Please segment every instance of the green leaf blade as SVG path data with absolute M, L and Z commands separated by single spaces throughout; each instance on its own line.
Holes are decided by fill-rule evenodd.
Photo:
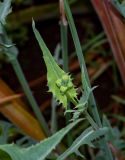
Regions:
M 4 151 L 5 152 L 10 156 L 12 160 L 45 160 L 45 159 L 51 152 L 60 142 L 62 139 L 69 131 L 70 130 L 78 123 L 82 120 L 77 120 L 77 121 L 70 124 L 56 133 L 52 136 L 37 144 L 27 148 L 23 148 L 23 149 L 14 144 L 10 144 L 0 145 L 0 150 Z M 2 154 L 0 154 L 0 159 L 2 158 Z M 2 153 L 1 151 L 0 153 Z
M 35 29 L 35 24 L 33 20 L 32 25 L 32 27 L 36 38 L 41 49 L 43 53 L 43 57 L 47 68 L 47 76 L 49 91 L 52 92 L 53 95 L 56 99 L 57 100 L 65 106 L 63 107 L 67 107 L 68 99 L 72 99 L 76 98 L 76 90 L 73 85 L 71 80 L 70 76 L 61 69 L 56 62 L 50 52 L 43 40 L 40 34 L 36 28 Z M 64 76 L 68 76 L 70 82 L 71 84 L 71 88 L 70 86 L 68 90 L 67 88 L 66 90 L 68 94 L 63 93 L 62 94 L 60 89 L 57 85 L 56 82 L 62 78 Z M 68 95 L 71 97 L 68 98 L 67 94 Z
M 4 24 L 7 22 L 5 20 L 8 14 L 11 13 L 12 9 L 11 8 L 11 0 L 4 0 L 4 2 L 0 2 L 0 21 L 3 25 Z
M 107 133 L 108 129 L 107 127 L 101 128 L 100 129 L 95 131 L 95 130 L 92 129 L 92 127 L 87 128 L 79 137 L 76 138 L 76 139 L 68 149 L 61 155 L 56 159 L 59 160 L 63 160 L 69 156 L 70 154 L 74 153 L 78 154 L 76 153 L 79 153 L 78 148 L 79 150 L 79 147 L 85 144 L 87 144 L 92 147 L 92 146 L 94 147 L 92 143 L 92 139 L 93 140 L 100 137 L 101 136 L 103 136 Z

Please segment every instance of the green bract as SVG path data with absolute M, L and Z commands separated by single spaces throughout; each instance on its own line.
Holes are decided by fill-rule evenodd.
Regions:
M 43 53 L 43 57 L 47 68 L 47 76 L 49 91 L 52 92 L 53 96 L 60 102 L 58 103 L 62 103 L 66 109 L 68 101 L 75 102 L 77 97 L 76 89 L 75 88 L 72 82 L 70 75 L 69 75 L 62 70 L 58 65 L 54 59 L 46 45 L 43 40 L 39 33 L 35 27 L 35 25 L 34 20 L 32 24 L 32 25 L 35 36 Z

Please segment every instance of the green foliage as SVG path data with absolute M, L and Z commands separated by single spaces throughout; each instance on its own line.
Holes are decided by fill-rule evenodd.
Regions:
M 48 84 L 49 90 L 58 101 L 63 104 L 66 109 L 68 102 L 72 102 L 75 106 L 75 108 L 71 110 L 66 110 L 66 112 L 73 112 L 73 116 L 72 120 L 75 121 L 56 133 L 52 136 L 47 139 L 29 147 L 23 148 L 19 147 L 19 145 L 11 144 L 0 145 L 0 158 L 8 160 L 12 159 L 13 160 L 44 160 L 60 142 L 62 139 L 80 120 L 77 120 L 83 112 L 85 117 L 92 126 L 84 130 L 79 137 L 77 137 L 70 147 L 61 155 L 56 160 L 63 160 L 71 154 L 74 153 L 79 156 L 84 157 L 79 151 L 79 149 L 82 145 L 86 144 L 92 147 L 97 147 L 94 142 L 100 141 L 100 145 L 98 145 L 101 149 L 103 148 L 109 159 L 112 160 L 112 156 L 108 148 L 108 144 L 106 147 L 106 143 L 107 142 L 102 141 L 106 135 L 107 141 L 111 140 L 112 131 L 109 125 L 106 125 L 106 127 L 101 127 L 101 123 L 96 106 L 92 93 L 92 90 L 96 87 L 91 88 L 83 55 L 82 50 L 77 33 L 70 9 L 68 5 L 67 0 L 64 0 L 64 6 L 66 14 L 68 20 L 76 51 L 78 57 L 81 70 L 82 88 L 82 95 L 79 101 L 77 98 L 77 93 L 75 88 L 72 82 L 72 78 L 69 74 L 64 72 L 58 65 L 47 47 L 39 33 L 35 27 L 34 20 L 32 23 L 33 30 L 36 38 L 43 53 L 43 57 L 47 68 L 47 74 Z M 27 82 L 24 77 L 21 69 L 16 58 L 16 53 L 13 49 L 14 47 L 9 40 L 4 30 L 2 30 L 3 37 L 0 40 L 0 45 L 1 49 L 0 51 L 6 55 L 10 59 L 8 60 L 13 60 L 12 64 L 17 75 L 20 81 L 32 107 L 42 125 L 45 124 L 43 128 L 48 135 L 48 128 L 45 123 L 43 117 L 41 117 L 39 108 L 39 106 L 37 110 L 37 105 L 33 98 L 29 88 Z M 3 6 L 3 11 L 1 10 L 2 13 L 1 18 L 2 29 L 4 29 L 3 25 L 5 24 L 5 20 L 6 16 L 10 13 L 11 9 L 10 8 L 10 3 L 5 0 L 2 4 Z M 95 119 L 95 122 L 87 111 L 89 104 L 94 107 L 88 108 L 91 109 Z M 110 136 L 107 136 L 107 132 L 110 133 Z M 25 139 L 22 139 L 21 143 L 25 141 Z M 102 143 L 104 142 L 104 146 Z
M 50 154 L 53 149 L 55 149 L 55 147 L 59 144 L 61 140 L 75 125 L 79 122 L 81 121 L 79 120 L 75 122 L 70 124 L 56 133 L 52 136 L 47 139 L 28 148 L 21 148 L 14 144 L 10 144 L 0 145 L 0 159 L 1 159 L 3 155 L 3 154 L 2 150 L 3 151 L 8 155 L 10 156 L 12 160 L 43 160 Z
M 6 21 L 5 21 L 7 16 L 8 16 L 9 13 L 11 13 L 11 0 L 4 0 L 4 2 L 0 2 L 0 35 L 1 33 L 0 40 L 0 60 L 3 61 L 8 61 L 13 59 L 17 57 L 18 54 L 18 50 L 12 42 L 11 40 L 8 36 L 6 32 L 4 27 L 6 23 Z
M 12 2 L 16 5 L 23 5 L 21 4 L 26 5 L 32 4 L 33 1 L 31 0 L 12 0 Z
M 114 6 L 125 19 L 125 0 L 122 0 L 121 2 L 117 0 L 111 0 L 111 1 Z
M 105 115 L 103 117 L 103 126 L 110 128 L 109 129 L 108 134 L 106 136 L 107 141 L 110 141 L 113 145 L 114 146 L 118 149 L 120 150 L 125 149 L 125 141 L 121 138 L 121 134 L 119 130 L 117 129 L 119 128 L 114 127 L 116 128 L 112 128 L 110 124 L 110 123 Z M 117 116 L 119 116 L 118 114 Z
M 12 160 L 8 153 L 7 153 L 2 150 L 0 150 L 0 159 L 3 160 Z
M 0 121 L 0 144 L 3 144 L 8 143 L 8 139 L 11 133 L 11 129 L 15 129 L 14 128 L 13 124 L 9 123 L 10 122 Z
M 20 65 L 17 58 L 18 53 L 18 49 L 14 46 L 16 45 L 12 45 L 12 43 L 10 39 L 6 33 L 6 31 L 3 23 L 2 27 L 2 31 L 0 39 L 0 43 L 2 47 L 0 49 L 0 58 L 5 61 L 9 61 L 11 64 L 21 85 L 28 100 L 37 118 L 41 124 L 42 129 L 43 129 L 46 134 L 46 135 L 50 135 L 48 127 L 44 118 L 36 101 L 31 91 L 27 81 L 24 75 Z M 4 5 L 2 6 L 3 8 L 3 13 L 4 11 L 8 13 L 8 12 L 10 9 L 10 2 L 8 5 L 7 1 L 4 1 Z M 5 15 L 7 16 L 8 14 L 4 14 L 5 17 Z M 7 8 L 8 10 L 5 9 Z
M 79 118 L 82 113 L 86 113 L 84 112 L 87 111 L 88 107 L 88 103 L 90 96 L 90 95 L 92 92 L 94 88 L 95 90 L 96 86 L 92 88 L 90 88 L 87 81 L 85 76 L 83 67 L 82 66 L 82 71 L 81 75 L 83 90 L 85 91 L 82 91 L 82 95 L 78 101 L 78 102 L 75 107 L 74 109 L 70 109 L 65 111 L 65 113 L 73 113 L 73 116 L 71 120 L 74 121 Z
M 11 13 L 11 10 L 12 12 L 10 5 L 11 7 L 11 0 L 5 0 L 2 2 L 0 2 L 0 33 L 2 33 L 2 25 L 5 25 L 6 21 L 6 18 L 9 13 Z
M 95 131 L 91 126 L 90 128 L 88 128 L 78 137 L 76 139 L 68 149 L 61 155 L 56 159 L 59 160 L 63 160 L 71 154 L 74 153 L 79 156 L 83 157 L 84 159 L 84 156 L 80 153 L 78 149 L 80 149 L 78 148 L 84 144 L 86 144 L 92 147 L 94 147 L 93 142 L 92 144 L 93 140 L 95 140 L 103 136 L 107 133 L 108 129 L 107 127 L 101 128 Z
M 58 65 L 52 56 L 49 50 L 43 40 L 39 33 L 35 27 L 35 25 L 34 20 L 32 24 L 32 25 L 35 36 L 43 53 L 43 57 L 47 68 L 47 77 L 49 89 L 49 92 L 52 92 L 54 97 L 61 103 L 65 106 L 63 107 L 67 107 L 68 100 L 69 101 L 77 103 L 76 102 L 77 95 L 76 90 L 72 82 L 70 75 L 69 75 L 62 70 Z

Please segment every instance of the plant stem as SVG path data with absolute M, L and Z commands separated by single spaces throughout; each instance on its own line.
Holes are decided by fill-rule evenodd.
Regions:
M 10 62 L 14 70 L 21 85 L 24 91 L 25 95 L 26 95 L 29 102 L 36 116 L 40 123 L 40 124 L 47 136 L 51 135 L 50 134 L 48 127 L 44 118 L 39 108 L 39 107 L 36 102 L 34 97 L 33 96 L 28 84 L 28 82 L 26 80 L 20 65 L 17 59 L 15 58 L 16 59 L 12 59 Z
M 83 55 L 82 50 L 78 36 L 75 25 L 70 9 L 69 4 L 68 6 L 67 0 L 64 0 L 64 3 L 65 11 L 69 24 L 69 25 L 71 32 L 75 47 L 79 62 L 81 70 L 82 70 L 82 66 L 83 67 L 85 75 L 87 81 L 89 86 L 91 87 L 89 78 L 87 70 L 85 63 L 85 61 Z M 90 111 L 91 109 L 95 122 L 99 125 L 97 126 L 102 127 L 101 120 L 99 116 L 99 115 L 96 104 L 93 94 L 92 92 L 90 95 L 89 103 L 90 105 Z M 110 150 L 106 143 L 105 139 L 103 139 L 101 143 L 102 146 L 104 146 L 105 153 L 107 154 L 108 160 L 113 160 L 113 158 Z
M 75 47 L 79 62 L 81 70 L 82 70 L 82 66 L 84 69 L 85 76 L 90 87 L 90 82 L 88 74 L 85 63 L 83 55 L 82 50 L 78 36 L 75 26 L 72 16 L 69 6 L 66 0 L 64 0 L 65 10 L 67 16 L 68 22 L 69 20 L 69 25 L 71 32 Z M 101 122 L 97 109 L 95 100 L 93 94 L 91 94 L 90 97 L 89 103 L 90 103 L 92 114 L 93 112 L 93 116 L 95 120 L 100 127 L 102 126 L 101 123 Z
M 65 15 L 64 9 L 64 5 L 63 0 L 62 1 L 60 0 L 60 9 L 61 19 L 60 23 L 61 39 L 61 48 L 62 54 L 63 64 L 63 68 L 65 72 L 68 72 L 69 71 L 68 62 L 68 37 L 67 39 L 68 35 L 67 37 L 68 32 L 67 21 Z M 71 135 L 69 134 L 67 134 L 67 138 L 68 146 L 71 146 L 73 139 Z M 66 117 L 66 124 L 69 124 L 69 119 L 70 121 L 71 117 L 70 113 L 67 113 L 65 117 Z M 70 104 L 69 102 L 67 107 L 68 109 L 70 108 Z
M 63 66 L 64 71 L 67 72 L 69 71 L 68 62 L 68 47 L 67 32 L 68 32 L 67 29 L 67 25 L 65 25 L 61 22 L 60 22 L 61 36 L 61 46 L 62 52 Z
M 114 160 L 113 156 L 112 155 L 111 151 L 108 144 L 106 142 L 105 144 L 105 139 L 102 139 L 101 142 L 103 145 L 100 145 L 103 147 L 103 151 L 105 154 L 105 160 Z
M 54 98 L 53 96 L 52 99 L 51 104 L 52 108 L 51 119 L 51 133 L 53 134 L 57 132 L 57 121 L 56 110 L 57 104 L 55 103 L 57 103 L 55 99 Z
M 98 126 L 90 115 L 87 111 L 86 109 L 85 114 L 86 118 L 93 128 L 93 129 L 98 130 L 100 128 Z

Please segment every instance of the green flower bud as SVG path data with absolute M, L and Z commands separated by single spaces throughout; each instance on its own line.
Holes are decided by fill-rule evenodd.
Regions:
M 67 87 L 63 86 L 60 87 L 60 92 L 63 94 L 65 94 L 66 90 L 67 92 Z
M 66 86 L 69 80 L 69 76 L 67 75 L 63 75 L 62 77 L 62 81 Z
M 73 85 L 70 81 L 67 86 L 68 88 L 72 88 L 73 86 Z
M 60 79 L 59 78 L 56 82 L 57 87 L 59 87 L 60 88 L 62 84 L 62 80 Z

